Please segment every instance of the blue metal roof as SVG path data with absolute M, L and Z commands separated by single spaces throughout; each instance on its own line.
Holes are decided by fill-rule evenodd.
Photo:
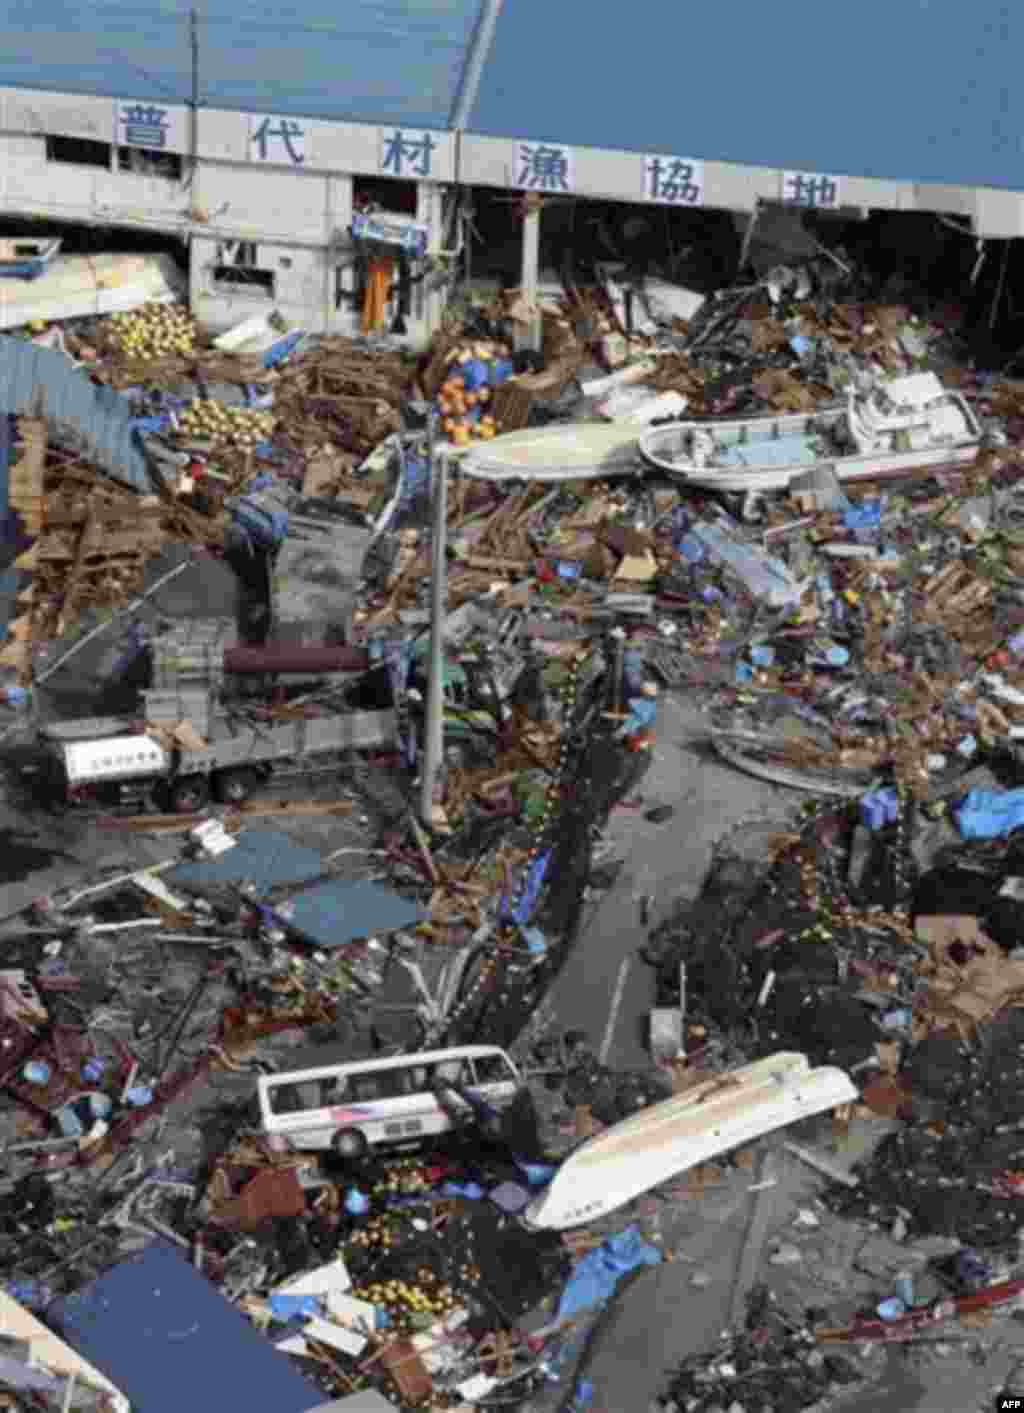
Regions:
M 1024 43 L 1024 8 L 989 0 L 966 6 L 962 0 L 868 0 L 833 13 L 814 0 L 791 0 L 785 5 L 672 5 L 653 0 L 610 11 L 547 0 L 515 0 L 502 9 L 467 130 L 472 133 L 679 156 L 832 174 L 1024 189 L 1024 91 L 1017 70 Z
M 306 1413 L 324 1402 L 322 1392 L 300 1375 L 211 1284 L 166 1243 L 156 1241 L 136 1256 L 115 1266 L 80 1291 L 53 1304 L 46 1314 L 68 1343 L 123 1391 L 137 1413 L 221 1413 L 240 1408 L 249 1413 Z
M 215 857 L 181 864 L 167 874 L 168 885 L 186 892 L 201 893 L 208 888 L 250 881 L 255 884 L 259 896 L 264 897 L 271 889 L 284 885 L 309 883 L 324 872 L 324 860 L 317 850 L 300 845 L 281 831 L 251 829 L 239 834 L 234 847 Z
M 426 914 L 421 905 L 377 884 L 363 880 L 349 881 L 335 880 L 288 898 L 292 912 L 282 920 L 285 926 L 305 941 L 319 948 L 337 947 L 351 941 L 412 926 L 423 920 Z
M 206 106 L 283 115 L 444 129 L 457 100 L 482 0 L 347 0 L 341 5 L 318 0 L 269 7 L 254 0 L 211 0 L 198 6 L 200 97 Z M 188 102 L 192 93 L 188 0 L 38 0 L 13 0 L 0 33 L 0 85 L 142 100 Z
M 65 355 L 19 338 L 0 336 L 0 414 L 40 415 L 55 427 L 69 427 L 79 434 L 87 457 L 114 477 L 141 492 L 152 489 L 144 452 L 137 437 L 128 401 L 110 387 L 94 385 L 85 373 L 74 367 Z M 6 487 L 0 513 L 5 516 L 8 507 Z

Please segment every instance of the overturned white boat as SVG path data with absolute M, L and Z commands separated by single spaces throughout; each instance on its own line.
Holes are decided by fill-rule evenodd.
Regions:
M 779 1052 L 734 1071 L 712 1078 L 677 1096 L 651 1106 L 585 1141 L 566 1158 L 547 1187 L 523 1210 L 523 1220 L 530 1228 L 559 1230 L 596 1221 L 658 1185 L 699 1164 L 786 1125 L 857 1099 L 858 1091 L 843 1070 L 826 1066 L 812 1069 L 805 1055 L 793 1052 Z
M 575 423 L 511 432 L 472 446 L 459 465 L 465 474 L 493 481 L 518 480 L 540 482 L 570 481 L 625 474 L 644 469 L 638 453 L 638 428 L 624 424 Z
M 850 390 L 846 403 L 806 413 L 698 423 L 681 422 L 644 432 L 638 442 L 644 460 L 678 482 L 727 492 L 784 490 L 796 478 L 827 465 L 841 481 L 863 480 L 889 473 L 941 464 L 969 462 L 976 456 L 984 434 L 972 409 L 960 394 L 945 387 L 934 373 L 921 373 L 877 382 L 862 391 Z
M 38 277 L 28 281 L 0 281 L 0 329 L 14 328 L 36 321 L 47 322 L 133 310 L 148 303 L 171 303 L 187 297 L 188 285 L 187 278 L 168 254 L 131 254 L 101 253 L 94 256 L 57 255 Z

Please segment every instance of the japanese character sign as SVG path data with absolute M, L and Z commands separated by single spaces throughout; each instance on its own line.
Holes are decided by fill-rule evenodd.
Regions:
M 157 149 L 165 148 L 169 123 L 168 109 L 148 104 L 119 104 L 119 141 L 125 145 Z
M 264 115 L 254 116 L 250 120 L 250 157 L 254 160 L 282 165 L 302 165 L 305 160 L 304 142 L 305 138 L 304 128 L 298 120 Z
M 569 192 L 573 189 L 572 148 L 562 145 L 532 142 L 516 142 L 513 159 L 513 186 L 539 192 Z
M 397 128 L 388 133 L 381 132 L 379 166 L 381 172 L 390 176 L 406 178 L 414 177 L 429 178 L 432 173 L 432 157 L 437 145 L 435 138 L 428 131 L 407 131 Z
M 649 201 L 666 204 L 697 207 L 702 206 L 704 199 L 704 165 L 702 161 L 675 156 L 649 155 L 644 159 L 644 195 Z
M 837 209 L 840 205 L 840 178 L 833 176 L 801 172 L 783 172 L 782 177 L 782 200 L 784 204 L 809 208 L 831 210 Z

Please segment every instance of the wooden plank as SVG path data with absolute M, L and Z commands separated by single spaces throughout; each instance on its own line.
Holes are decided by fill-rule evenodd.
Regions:
M 756 1280 L 769 1223 L 775 1207 L 774 1158 L 771 1149 L 765 1149 L 757 1181 L 758 1188 L 749 1220 L 731 1294 L 728 1325 L 734 1328 L 738 1326 L 745 1312 L 746 1299 Z

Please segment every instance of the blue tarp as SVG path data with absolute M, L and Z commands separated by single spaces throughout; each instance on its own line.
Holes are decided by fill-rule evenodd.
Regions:
M 642 1240 L 637 1226 L 633 1225 L 606 1239 L 600 1247 L 588 1253 L 578 1261 L 562 1293 L 557 1312 L 557 1319 L 562 1320 L 603 1303 L 612 1295 L 622 1276 L 639 1267 L 659 1264 L 662 1258 L 658 1250 Z
M 236 846 L 218 857 L 181 864 L 167 875 L 168 886 L 188 892 L 201 893 L 207 888 L 252 881 L 258 896 L 264 896 L 274 887 L 291 884 L 297 885 L 313 881 L 325 871 L 323 858 L 318 851 L 298 844 L 287 835 L 278 831 L 252 829 L 237 836 Z
M 288 899 L 289 915 L 279 910 L 275 915 L 279 923 L 304 941 L 318 948 L 338 947 L 356 939 L 395 931 L 418 924 L 427 915 L 422 906 L 380 885 L 364 880 L 352 881 L 338 880 L 322 884 Z
M 962 837 L 966 839 L 983 839 L 1004 837 L 1024 825 L 1024 788 L 1002 791 L 976 789 L 969 791 L 953 810 L 954 818 Z
M 125 1393 L 135 1413 L 222 1413 L 235 1408 L 251 1413 L 307 1413 L 324 1402 L 322 1392 L 297 1372 L 231 1304 L 169 1244 L 157 1241 L 132 1258 L 117 1265 L 78 1292 L 55 1303 L 47 1314 L 65 1340 Z

